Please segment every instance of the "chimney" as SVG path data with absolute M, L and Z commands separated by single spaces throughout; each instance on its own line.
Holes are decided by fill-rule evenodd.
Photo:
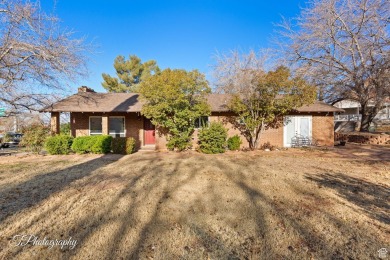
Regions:
M 92 92 L 95 93 L 95 91 L 93 89 L 86 86 L 82 86 L 78 88 L 78 93 L 88 92 Z

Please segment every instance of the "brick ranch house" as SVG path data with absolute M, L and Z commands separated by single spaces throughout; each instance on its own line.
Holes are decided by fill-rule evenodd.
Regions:
M 60 112 L 70 113 L 70 123 L 71 133 L 73 137 L 108 134 L 114 137 L 134 137 L 137 143 L 137 148 L 162 150 L 166 148 L 166 137 L 158 132 L 150 121 L 141 115 L 142 104 L 137 93 L 97 93 L 86 87 L 80 87 L 78 93 L 64 99 L 45 108 L 40 112 L 51 112 L 51 128 L 54 133 L 59 133 L 60 125 Z M 329 105 L 317 100 L 314 104 L 298 108 L 285 117 L 287 124 L 277 129 L 266 130 L 261 137 L 260 144 L 268 142 L 279 147 L 289 147 L 293 136 L 298 134 L 316 139 L 319 145 L 328 146 L 334 146 L 334 114 L 344 110 Z M 208 94 L 207 100 L 211 108 L 211 116 L 202 118 L 202 122 L 209 122 L 218 121 L 223 122 L 228 130 L 228 136 L 240 134 L 244 147 L 249 147 L 248 143 L 238 130 L 224 120 L 233 114 L 226 107 L 228 96 L 223 94 Z M 197 132 L 199 128 L 199 119 L 195 123 L 197 128 L 193 136 L 193 147 L 196 147 L 197 139 Z

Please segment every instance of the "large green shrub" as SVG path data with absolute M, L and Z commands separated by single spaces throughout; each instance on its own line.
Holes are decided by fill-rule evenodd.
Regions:
M 113 138 L 112 141 L 111 145 L 113 153 L 116 154 L 130 154 L 135 152 L 135 148 L 136 142 L 134 138 L 130 137 L 126 138 L 127 137 L 121 137 L 117 138 Z
M 171 136 L 168 138 L 167 147 L 170 150 L 184 151 L 185 150 L 191 148 L 191 138 L 192 132 L 183 132 L 183 133 Z
M 126 138 L 124 137 L 116 137 L 118 138 L 113 138 L 112 141 L 111 145 L 112 151 L 115 154 L 126 154 Z
M 227 139 L 227 145 L 229 150 L 239 150 L 240 148 L 241 143 L 242 145 L 242 141 L 241 139 L 238 135 L 235 135 Z
M 45 147 L 48 153 L 51 154 L 68 154 L 70 150 L 73 141 L 73 137 L 72 137 L 68 135 L 55 135 L 57 136 L 52 136 L 47 138 L 45 143 Z
M 91 152 L 97 154 L 103 154 L 108 153 L 112 150 L 111 149 L 112 136 L 106 135 L 101 135 L 97 136 L 94 136 L 96 139 L 91 148 Z
M 136 140 L 134 138 L 130 137 L 126 139 L 126 154 L 131 154 L 135 152 L 136 150 Z
M 221 153 L 225 152 L 226 147 L 227 131 L 221 123 L 216 122 L 212 122 L 209 127 L 201 129 L 199 132 L 198 136 L 199 144 L 199 150 L 204 153 L 212 154 Z
M 92 144 L 90 144 L 93 137 L 94 136 L 81 136 L 83 137 L 78 137 L 74 139 L 71 148 L 72 150 L 77 153 L 88 153 L 92 151 L 90 149 L 91 145 Z
M 21 146 L 25 146 L 28 150 L 35 153 L 39 153 L 42 149 L 45 143 L 45 141 L 47 137 L 50 133 L 50 128 L 42 124 L 37 123 L 26 127 L 22 129 L 23 136 L 21 141 L 20 144 Z
M 105 153 L 109 153 L 111 149 L 111 145 L 112 137 L 108 135 L 98 135 L 96 136 L 87 136 L 79 137 L 75 138 L 71 147 L 74 152 L 79 153 L 94 153 L 98 154 Z

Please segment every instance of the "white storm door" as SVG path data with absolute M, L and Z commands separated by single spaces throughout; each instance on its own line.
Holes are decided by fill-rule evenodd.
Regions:
M 287 147 L 291 147 L 291 141 L 294 136 L 297 135 L 308 138 L 311 138 L 312 134 L 312 116 L 286 116 L 285 118 L 284 131 L 283 135 L 284 137 L 284 146 Z
M 296 117 L 292 116 L 288 116 L 283 120 L 285 120 L 284 127 L 284 147 L 290 147 L 291 145 L 291 139 L 297 134 L 296 131 Z

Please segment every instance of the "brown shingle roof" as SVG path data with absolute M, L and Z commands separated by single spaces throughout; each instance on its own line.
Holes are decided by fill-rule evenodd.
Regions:
M 142 105 L 139 99 L 139 95 L 136 93 L 102 93 L 84 92 L 80 92 L 55 103 L 43 109 L 42 112 L 141 112 Z
M 315 103 L 310 105 L 303 106 L 297 109 L 296 110 L 296 111 L 301 112 L 344 112 L 344 110 L 333 106 L 326 103 L 322 101 L 315 101 Z
M 230 95 L 224 94 L 209 94 L 207 97 L 208 103 L 210 104 L 212 112 L 224 112 L 228 111 L 227 105 L 229 101 L 230 97 Z M 326 103 L 322 101 L 315 101 L 313 104 L 307 105 L 300 108 L 296 109 L 297 112 L 344 112 L 344 110 L 333 106 Z
M 140 112 L 142 107 L 142 103 L 139 99 L 139 95 L 136 93 L 103 93 L 81 92 L 66 98 L 51 105 L 41 110 L 43 112 Z M 224 112 L 228 111 L 227 104 L 231 96 L 224 94 L 207 94 L 207 100 L 211 107 L 212 112 Z M 300 112 L 342 112 L 343 110 L 317 100 L 315 103 L 307 106 L 303 106 L 295 111 Z

